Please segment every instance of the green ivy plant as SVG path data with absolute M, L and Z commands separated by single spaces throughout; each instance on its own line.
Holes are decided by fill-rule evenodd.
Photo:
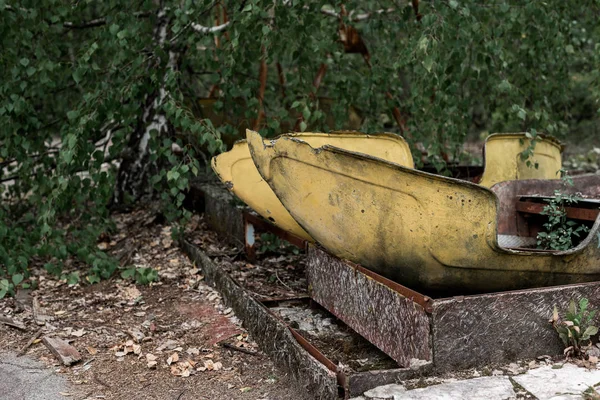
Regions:
M 290 252 L 296 255 L 300 254 L 300 250 L 295 246 L 291 245 L 288 241 L 281 239 L 273 233 L 264 233 L 260 235 L 260 244 L 259 253 L 265 254 L 266 253 L 271 253 Z
M 583 297 L 579 302 L 579 308 L 575 300 L 571 300 L 568 308 L 563 318 L 560 317 L 557 307 L 554 307 L 553 315 L 551 321 L 565 347 L 565 353 L 568 357 L 571 355 L 577 357 L 584 355 L 586 346 L 590 344 L 590 338 L 598 333 L 598 327 L 593 325 L 597 310 L 589 310 L 589 300 Z
M 182 226 L 191 215 L 182 205 L 191 181 L 206 170 L 208 158 L 230 147 L 246 127 L 255 128 L 267 137 L 294 130 L 330 131 L 351 126 L 366 133 L 389 131 L 404 135 L 412 145 L 418 163 L 431 162 L 442 172 L 447 161 L 458 161 L 467 134 L 482 132 L 544 132 L 564 138 L 579 126 L 595 126 L 600 88 L 600 25 L 596 23 L 600 5 L 597 0 L 531 2 L 456 0 L 435 1 L 351 0 L 340 4 L 332 1 L 204 0 L 61 2 L 54 0 L 0 1 L 0 258 L 0 295 L 13 294 L 15 275 L 23 275 L 17 287 L 29 282 L 31 263 L 42 263 L 48 271 L 60 277 L 67 258 L 81 265 L 80 280 L 91 283 L 114 275 L 118 262 L 96 247 L 98 236 L 114 228 L 109 214 L 115 209 L 132 207 L 146 198 L 160 199 L 168 220 Z M 341 39 L 351 32 L 356 44 Z
M 543 224 L 544 231 L 537 233 L 537 246 L 541 249 L 562 251 L 567 250 L 573 247 L 573 240 L 590 231 L 589 227 L 567 219 L 567 213 L 565 207 L 575 204 L 584 199 L 578 194 L 566 194 L 556 189 L 553 197 L 547 200 L 548 204 L 545 206 L 540 214 L 548 217 L 547 222 Z
M 137 268 L 133 267 L 131 268 L 127 268 L 121 272 L 120 276 L 124 279 L 134 279 L 137 284 L 146 285 L 150 283 L 158 280 L 158 273 L 155 269 L 151 268 Z

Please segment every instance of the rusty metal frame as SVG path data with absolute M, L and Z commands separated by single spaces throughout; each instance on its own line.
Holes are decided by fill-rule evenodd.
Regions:
M 252 212 L 244 211 L 243 214 L 244 233 L 245 238 L 244 243 L 246 253 L 250 260 L 255 259 L 256 254 L 254 234 L 257 229 L 275 234 L 278 237 L 301 249 L 306 250 L 307 241 L 270 223 Z
M 336 374 L 338 385 L 342 390 L 344 395 L 344 399 L 349 399 L 349 394 L 347 388 L 347 379 L 345 374 L 337 365 L 321 352 L 318 348 L 311 344 L 309 340 L 308 340 L 283 320 L 280 316 L 275 313 L 264 303 L 260 302 L 272 316 L 287 328 L 299 344 L 314 358 L 332 372 Z
M 310 295 L 312 299 L 390 357 L 401 367 L 409 369 L 415 358 L 430 363 L 433 359 L 433 351 L 430 340 L 431 327 L 430 318 L 433 311 L 433 300 L 430 298 L 380 276 L 373 272 L 353 263 L 337 258 L 316 245 L 310 245 L 308 249 L 306 272 Z M 381 313 L 384 309 L 387 315 L 382 318 Z
M 396 282 L 386 278 L 374 272 L 359 265 L 346 260 L 344 260 L 347 264 L 357 271 L 378 282 L 397 292 L 401 295 L 419 305 L 428 313 L 433 313 L 433 299 L 427 296 L 415 291 Z

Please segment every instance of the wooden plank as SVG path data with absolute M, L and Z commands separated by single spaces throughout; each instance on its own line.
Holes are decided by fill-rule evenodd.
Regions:
M 0 323 L 22 330 L 27 330 L 26 326 L 20 321 L 7 317 L 3 316 L 0 316 Z
M 45 345 L 64 365 L 68 366 L 81 360 L 81 356 L 79 352 L 72 346 L 62 339 L 45 336 L 41 339 Z
M 317 302 L 397 362 L 400 366 L 409 367 L 413 359 L 432 361 L 432 350 L 430 346 L 430 330 L 429 319 L 425 310 L 417 303 L 403 296 L 396 291 L 364 274 L 347 263 L 309 244 L 307 264 L 307 277 L 310 296 Z
M 589 221 L 595 221 L 597 218 L 600 211 L 599 209 L 591 209 L 572 207 L 565 207 L 566 214 L 567 218 Z M 516 204 L 516 210 L 520 212 L 528 213 L 533 214 L 540 214 L 546 206 L 547 204 L 538 203 L 527 201 L 518 201 Z
M 32 306 L 33 318 L 36 324 L 40 326 L 44 326 L 48 320 L 49 321 L 50 321 L 54 318 L 47 315 L 46 315 L 44 310 L 41 306 L 37 297 L 34 297 L 32 304 Z

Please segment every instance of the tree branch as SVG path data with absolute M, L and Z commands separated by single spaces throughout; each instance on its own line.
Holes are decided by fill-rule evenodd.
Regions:
M 106 25 L 106 18 L 104 17 L 99 18 L 77 24 L 72 22 L 64 22 L 63 27 L 70 29 L 83 29 L 96 27 Z M 152 14 L 148 12 L 134 12 L 134 16 L 138 18 L 144 18 L 148 17 Z
M 80 24 L 76 24 L 72 22 L 65 22 L 63 23 L 63 27 L 70 29 L 83 29 L 96 27 L 105 25 L 106 23 L 106 19 L 104 18 L 99 18 L 97 19 L 91 20 Z
M 226 22 L 220 25 L 209 27 L 204 26 L 196 23 L 192 23 L 191 28 L 195 31 L 199 33 L 206 34 L 217 33 L 224 30 L 229 26 L 231 21 Z
M 367 13 L 358 14 L 354 17 L 352 10 L 349 14 L 349 19 L 354 22 L 362 21 L 368 19 L 375 14 L 379 14 L 390 13 L 394 12 L 396 10 L 393 8 L 386 9 L 381 9 L 373 12 Z M 320 10 L 321 14 L 339 19 L 341 16 L 340 14 L 331 9 L 325 8 Z

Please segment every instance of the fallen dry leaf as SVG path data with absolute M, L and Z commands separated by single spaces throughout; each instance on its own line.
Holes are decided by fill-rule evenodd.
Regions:
M 86 332 L 82 327 L 81 329 L 74 331 L 71 332 L 71 335 L 77 337 L 82 337 Z
M 135 344 L 133 346 L 133 353 L 137 355 L 140 355 L 141 353 L 141 345 Z
M 185 361 L 181 362 L 180 363 L 171 365 L 171 374 L 176 376 L 185 377 L 189 377 L 193 371 L 193 367 L 194 363 L 187 360 Z
M 90 355 L 94 355 L 98 352 L 96 348 L 89 346 L 86 348 L 88 352 Z
M 123 293 L 124 297 L 125 297 L 129 300 L 134 300 L 140 297 L 141 296 L 141 292 L 134 286 L 129 286 L 124 288 Z
M 139 343 L 140 342 L 145 338 L 145 336 L 140 330 L 133 328 L 135 329 L 128 330 L 127 332 L 133 339 L 134 340 Z
M 168 356 L 167 363 L 169 365 L 173 364 L 171 363 L 177 363 L 175 362 L 179 361 L 179 357 L 178 353 L 173 353 L 169 358 Z
M 192 355 L 198 355 L 200 354 L 200 350 L 197 348 L 188 348 L 186 351 L 187 354 Z

